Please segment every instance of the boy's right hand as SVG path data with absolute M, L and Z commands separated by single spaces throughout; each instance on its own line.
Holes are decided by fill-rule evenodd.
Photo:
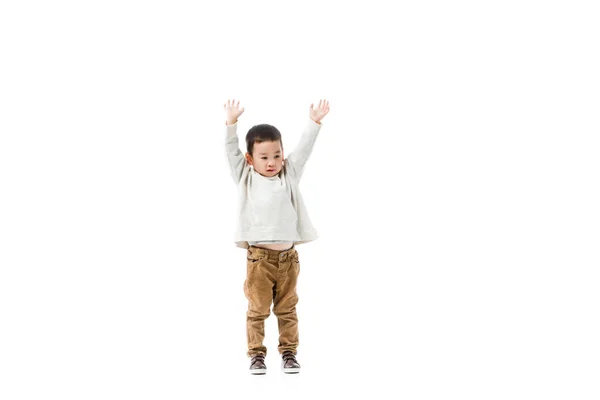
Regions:
M 226 104 L 224 104 L 225 111 L 226 115 L 226 125 L 232 125 L 236 123 L 239 116 L 244 112 L 244 108 L 239 109 L 239 99 L 236 106 L 235 99 L 232 100 L 228 100 Z

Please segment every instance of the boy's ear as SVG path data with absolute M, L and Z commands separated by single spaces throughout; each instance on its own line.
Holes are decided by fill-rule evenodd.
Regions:
M 251 156 L 247 151 L 245 155 L 247 161 L 249 165 L 252 165 L 252 158 Z

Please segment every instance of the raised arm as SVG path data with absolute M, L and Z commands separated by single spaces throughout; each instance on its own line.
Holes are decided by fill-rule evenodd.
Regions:
M 321 100 L 317 109 L 313 108 L 313 104 L 310 105 L 309 112 L 309 119 L 308 124 L 305 129 L 296 148 L 289 154 L 285 161 L 286 167 L 292 169 L 297 179 L 299 180 L 303 174 L 305 165 L 311 154 L 317 137 L 321 127 L 321 120 L 329 111 L 329 102 L 325 100 Z
M 232 178 L 236 184 L 240 181 L 244 167 L 245 167 L 247 162 L 243 154 L 239 148 L 239 139 L 237 135 L 238 117 L 244 112 L 244 108 L 239 109 L 239 101 L 235 105 L 235 99 L 232 101 L 228 100 L 226 104 L 224 104 L 226 119 L 225 124 L 225 143 L 226 153 L 230 169 L 230 173 Z

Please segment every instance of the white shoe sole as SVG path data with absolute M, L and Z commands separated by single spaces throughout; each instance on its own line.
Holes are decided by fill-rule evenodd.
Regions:
M 284 373 L 289 374 L 295 374 L 300 372 L 300 368 L 282 368 L 284 372 Z
M 255 375 L 261 375 L 266 374 L 266 369 L 252 369 L 254 370 L 250 370 L 250 374 Z

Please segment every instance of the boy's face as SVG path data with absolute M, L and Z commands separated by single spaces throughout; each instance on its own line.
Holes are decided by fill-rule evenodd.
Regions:
M 246 152 L 246 158 L 249 164 L 253 166 L 255 171 L 264 176 L 271 177 L 277 175 L 282 169 L 284 156 L 280 141 L 270 141 L 268 142 L 254 143 L 253 156 Z

